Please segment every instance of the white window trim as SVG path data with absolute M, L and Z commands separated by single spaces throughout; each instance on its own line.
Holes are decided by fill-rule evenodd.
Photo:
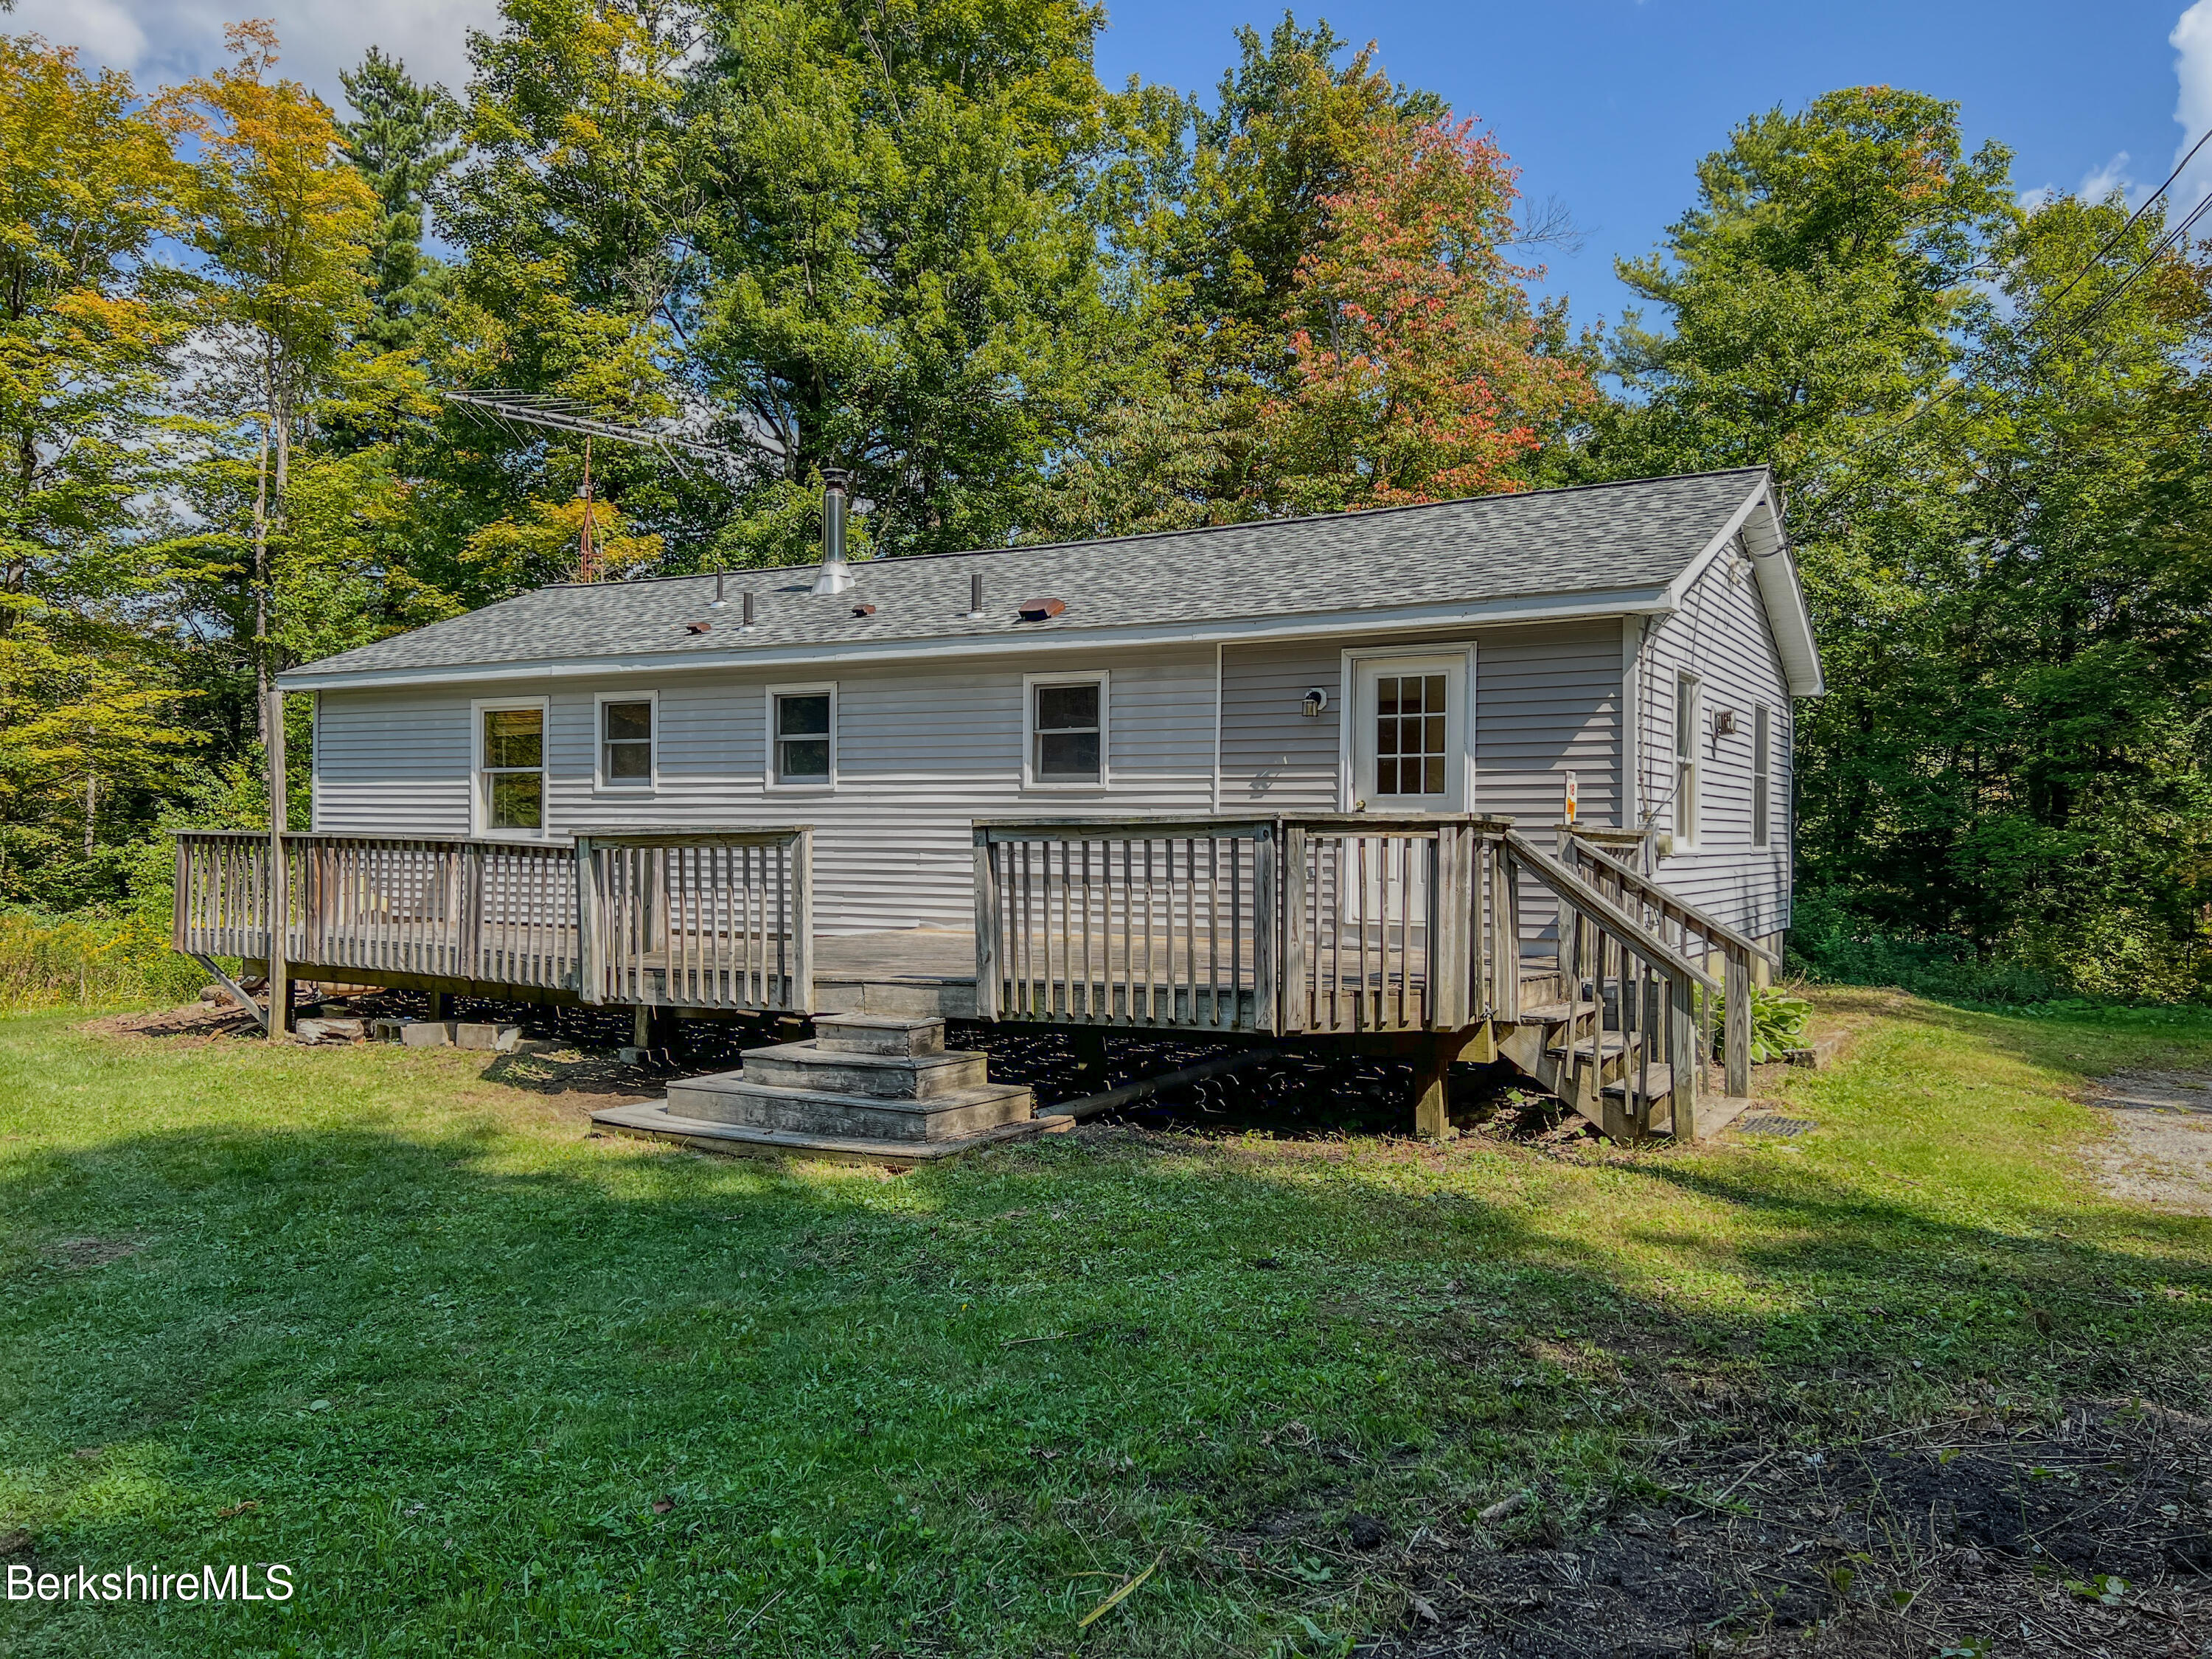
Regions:
M 1358 697 L 1357 676 L 1360 664 L 1381 659 L 1427 659 L 1464 655 L 1464 712 L 1462 725 L 1460 806 L 1449 810 L 1472 812 L 1477 810 L 1476 724 L 1477 712 L 1477 647 L 1474 640 L 1444 641 L 1425 647 L 1410 643 L 1381 647 L 1346 648 L 1341 652 L 1338 704 L 1339 812 L 1355 811 Z
M 604 691 L 595 693 L 592 716 L 593 778 L 594 793 L 623 797 L 650 794 L 659 790 L 661 744 L 659 716 L 659 691 Z M 610 702 L 645 702 L 650 706 L 649 727 L 650 775 L 648 779 L 626 781 L 614 781 L 606 775 L 604 707 Z
M 1674 715 L 1674 726 L 1672 760 L 1674 770 L 1670 801 L 1675 850 L 1684 852 L 1695 851 L 1703 845 L 1702 785 L 1704 781 L 1705 688 L 1702 677 L 1680 670 L 1676 675 Z M 1683 742 L 1686 728 L 1689 741 Z
M 1751 846 L 1756 850 L 1771 850 L 1773 842 L 1772 775 L 1771 765 L 1775 724 L 1772 708 L 1761 702 L 1753 705 L 1752 725 L 1753 748 L 1751 773 L 1753 798 Z
M 470 822 L 472 838 L 490 840 L 542 841 L 552 835 L 551 743 L 550 698 L 521 696 L 475 699 L 471 705 L 471 749 Z M 487 823 L 488 808 L 483 750 L 483 717 L 486 712 L 534 708 L 541 714 L 541 824 L 538 830 L 493 829 Z
M 1022 746 L 1021 777 L 1023 792 L 1059 794 L 1097 794 L 1110 787 L 1110 672 L 1103 669 L 1024 674 L 1022 684 L 1021 741 Z M 1095 683 L 1099 689 L 1099 774 L 1095 781 L 1044 781 L 1036 776 L 1036 690 L 1038 686 L 1063 686 Z
M 835 681 L 771 684 L 765 688 L 764 715 L 765 739 L 763 778 L 764 789 L 769 793 L 792 795 L 834 793 L 839 784 L 839 703 L 837 684 Z M 827 779 L 786 781 L 779 781 L 777 758 L 776 705 L 779 696 L 825 695 L 830 698 L 829 723 L 830 769 Z

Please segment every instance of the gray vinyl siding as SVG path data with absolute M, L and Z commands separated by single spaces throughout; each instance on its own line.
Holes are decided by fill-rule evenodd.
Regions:
M 319 693 L 313 762 L 313 824 L 319 830 L 449 837 L 469 833 L 472 761 L 471 709 L 467 694 L 438 687 L 402 690 Z
M 1759 938 L 1785 929 L 1790 922 L 1793 710 L 1758 583 L 1724 556 L 1691 586 L 1680 610 L 1654 629 L 1644 646 L 1639 678 L 1644 816 L 1663 831 L 1674 823 L 1674 708 L 1680 673 L 1696 674 L 1703 684 L 1701 830 L 1697 848 L 1662 860 L 1658 872 L 1669 888 L 1747 934 Z M 1752 780 L 1756 708 L 1764 704 L 1772 720 L 1769 846 L 1753 847 Z M 1712 715 L 1722 708 L 1734 711 L 1738 729 L 1728 737 L 1712 735 Z
M 1052 659 L 996 667 L 902 665 L 832 674 L 596 676 L 554 680 L 534 690 L 549 698 L 547 817 L 555 838 L 623 826 L 718 828 L 811 824 L 816 831 L 817 927 L 829 934 L 920 926 L 965 928 L 973 924 L 971 820 L 983 817 L 1204 813 L 1210 810 L 1213 763 L 1214 653 L 1210 647 L 1168 651 L 1053 655 Z M 320 696 L 316 823 L 324 830 L 459 836 L 470 833 L 471 703 L 484 690 L 460 685 L 396 697 L 333 690 Z M 1108 788 L 1079 792 L 1024 789 L 1024 670 L 1075 672 L 1109 672 Z M 766 786 L 768 688 L 773 684 L 836 684 L 836 775 L 834 789 L 780 789 Z M 658 694 L 656 775 L 651 789 L 599 787 L 595 769 L 596 693 Z
M 1614 824 L 1620 808 L 1620 708 L 1623 682 L 1620 624 L 1611 619 L 1592 623 L 1540 624 L 1462 632 L 1446 641 L 1397 635 L 1225 649 L 1223 665 L 1222 810 L 1295 813 L 1338 811 L 1344 651 L 1401 647 L 1413 653 L 1471 639 L 1475 647 L 1474 810 L 1547 825 L 1556 822 L 1563 809 L 1564 774 L 1577 773 L 1579 815 L 1585 823 Z M 1303 717 L 1299 703 L 1314 686 L 1326 690 L 1330 707 L 1319 720 Z

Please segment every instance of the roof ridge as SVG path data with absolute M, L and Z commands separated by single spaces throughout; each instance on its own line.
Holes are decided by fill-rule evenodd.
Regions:
M 1524 501 L 1540 497 L 1750 473 L 1771 473 L 1771 465 L 1759 465 L 1635 478 L 1608 480 L 1528 490 L 1504 490 L 1443 500 L 1255 520 L 1129 533 L 1121 536 L 889 556 L 882 562 L 906 565 L 926 561 L 988 556 L 1016 552 L 1036 552 L 1083 547 L 1103 547 L 1224 532 L 1381 517 L 1487 501 Z M 819 569 L 821 560 L 791 565 L 728 567 L 635 579 L 614 583 L 549 582 L 531 592 L 560 588 L 608 588 L 701 580 L 750 571 L 767 573 Z M 862 566 L 877 562 L 873 558 L 853 562 Z

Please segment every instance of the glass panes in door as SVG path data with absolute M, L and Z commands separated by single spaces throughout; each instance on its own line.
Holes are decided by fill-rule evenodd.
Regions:
M 1449 677 L 1440 673 L 1397 675 L 1385 673 L 1376 678 L 1375 793 L 1381 798 L 1438 795 L 1445 793 Z

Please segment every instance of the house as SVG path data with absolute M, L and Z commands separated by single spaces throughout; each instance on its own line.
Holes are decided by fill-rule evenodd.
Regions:
M 1492 856 L 1510 862 L 1514 968 L 1468 968 L 1493 1006 L 1541 957 L 1571 1011 L 1585 992 L 1626 1034 L 1650 1015 L 1626 1005 L 1624 970 L 1584 954 L 1638 943 L 1676 954 L 1678 980 L 1717 952 L 1767 957 L 1790 920 L 1793 705 L 1821 690 L 1819 656 L 1768 473 L 1745 469 L 1096 541 L 848 563 L 842 480 L 830 480 L 820 566 L 548 587 L 291 671 L 282 686 L 315 694 L 312 848 L 445 844 L 541 872 L 574 859 L 637 885 L 628 898 L 566 898 L 529 978 L 477 978 L 492 908 L 466 916 L 445 887 L 447 921 L 466 932 L 444 976 L 642 1006 L 684 1002 L 671 987 L 711 983 L 730 1007 L 1007 1017 L 1012 886 L 1042 869 L 1046 988 L 1031 1017 L 1319 1031 L 1317 936 L 1304 940 L 1305 1018 L 1286 1015 L 1291 835 L 1307 825 L 1297 889 L 1309 933 L 1396 933 L 1397 957 L 1357 968 L 1360 989 L 1414 987 L 1474 1027 L 1439 953 L 1479 934 L 1502 963 L 1497 916 L 1443 911 L 1503 904 Z M 1088 950 L 1115 902 L 1090 848 L 1144 844 L 1152 886 L 1182 884 L 1184 921 L 1159 923 L 1147 892 L 1141 943 L 1195 936 L 1197 889 L 1231 864 L 1239 993 L 1169 990 L 1128 957 L 1121 993 L 1096 996 Z M 783 916 L 772 931 L 810 982 L 745 963 L 683 967 L 684 927 L 742 956 L 768 902 L 727 896 L 773 854 Z M 336 912 L 298 920 L 328 940 L 368 927 L 361 880 L 315 866 Z M 630 967 L 581 958 L 606 928 L 629 928 Z M 1600 889 L 1564 892 L 1579 854 L 1601 854 Z M 1133 897 L 1123 897 L 1117 949 L 1139 950 Z M 517 894 L 536 878 L 510 873 L 483 890 Z M 1594 1036 L 1589 1089 L 1611 1064 Z M 1079 888 L 1085 963 L 1072 964 Z M 357 947 L 347 975 L 376 976 Z M 1368 1008 L 1346 1030 L 1387 1024 Z

